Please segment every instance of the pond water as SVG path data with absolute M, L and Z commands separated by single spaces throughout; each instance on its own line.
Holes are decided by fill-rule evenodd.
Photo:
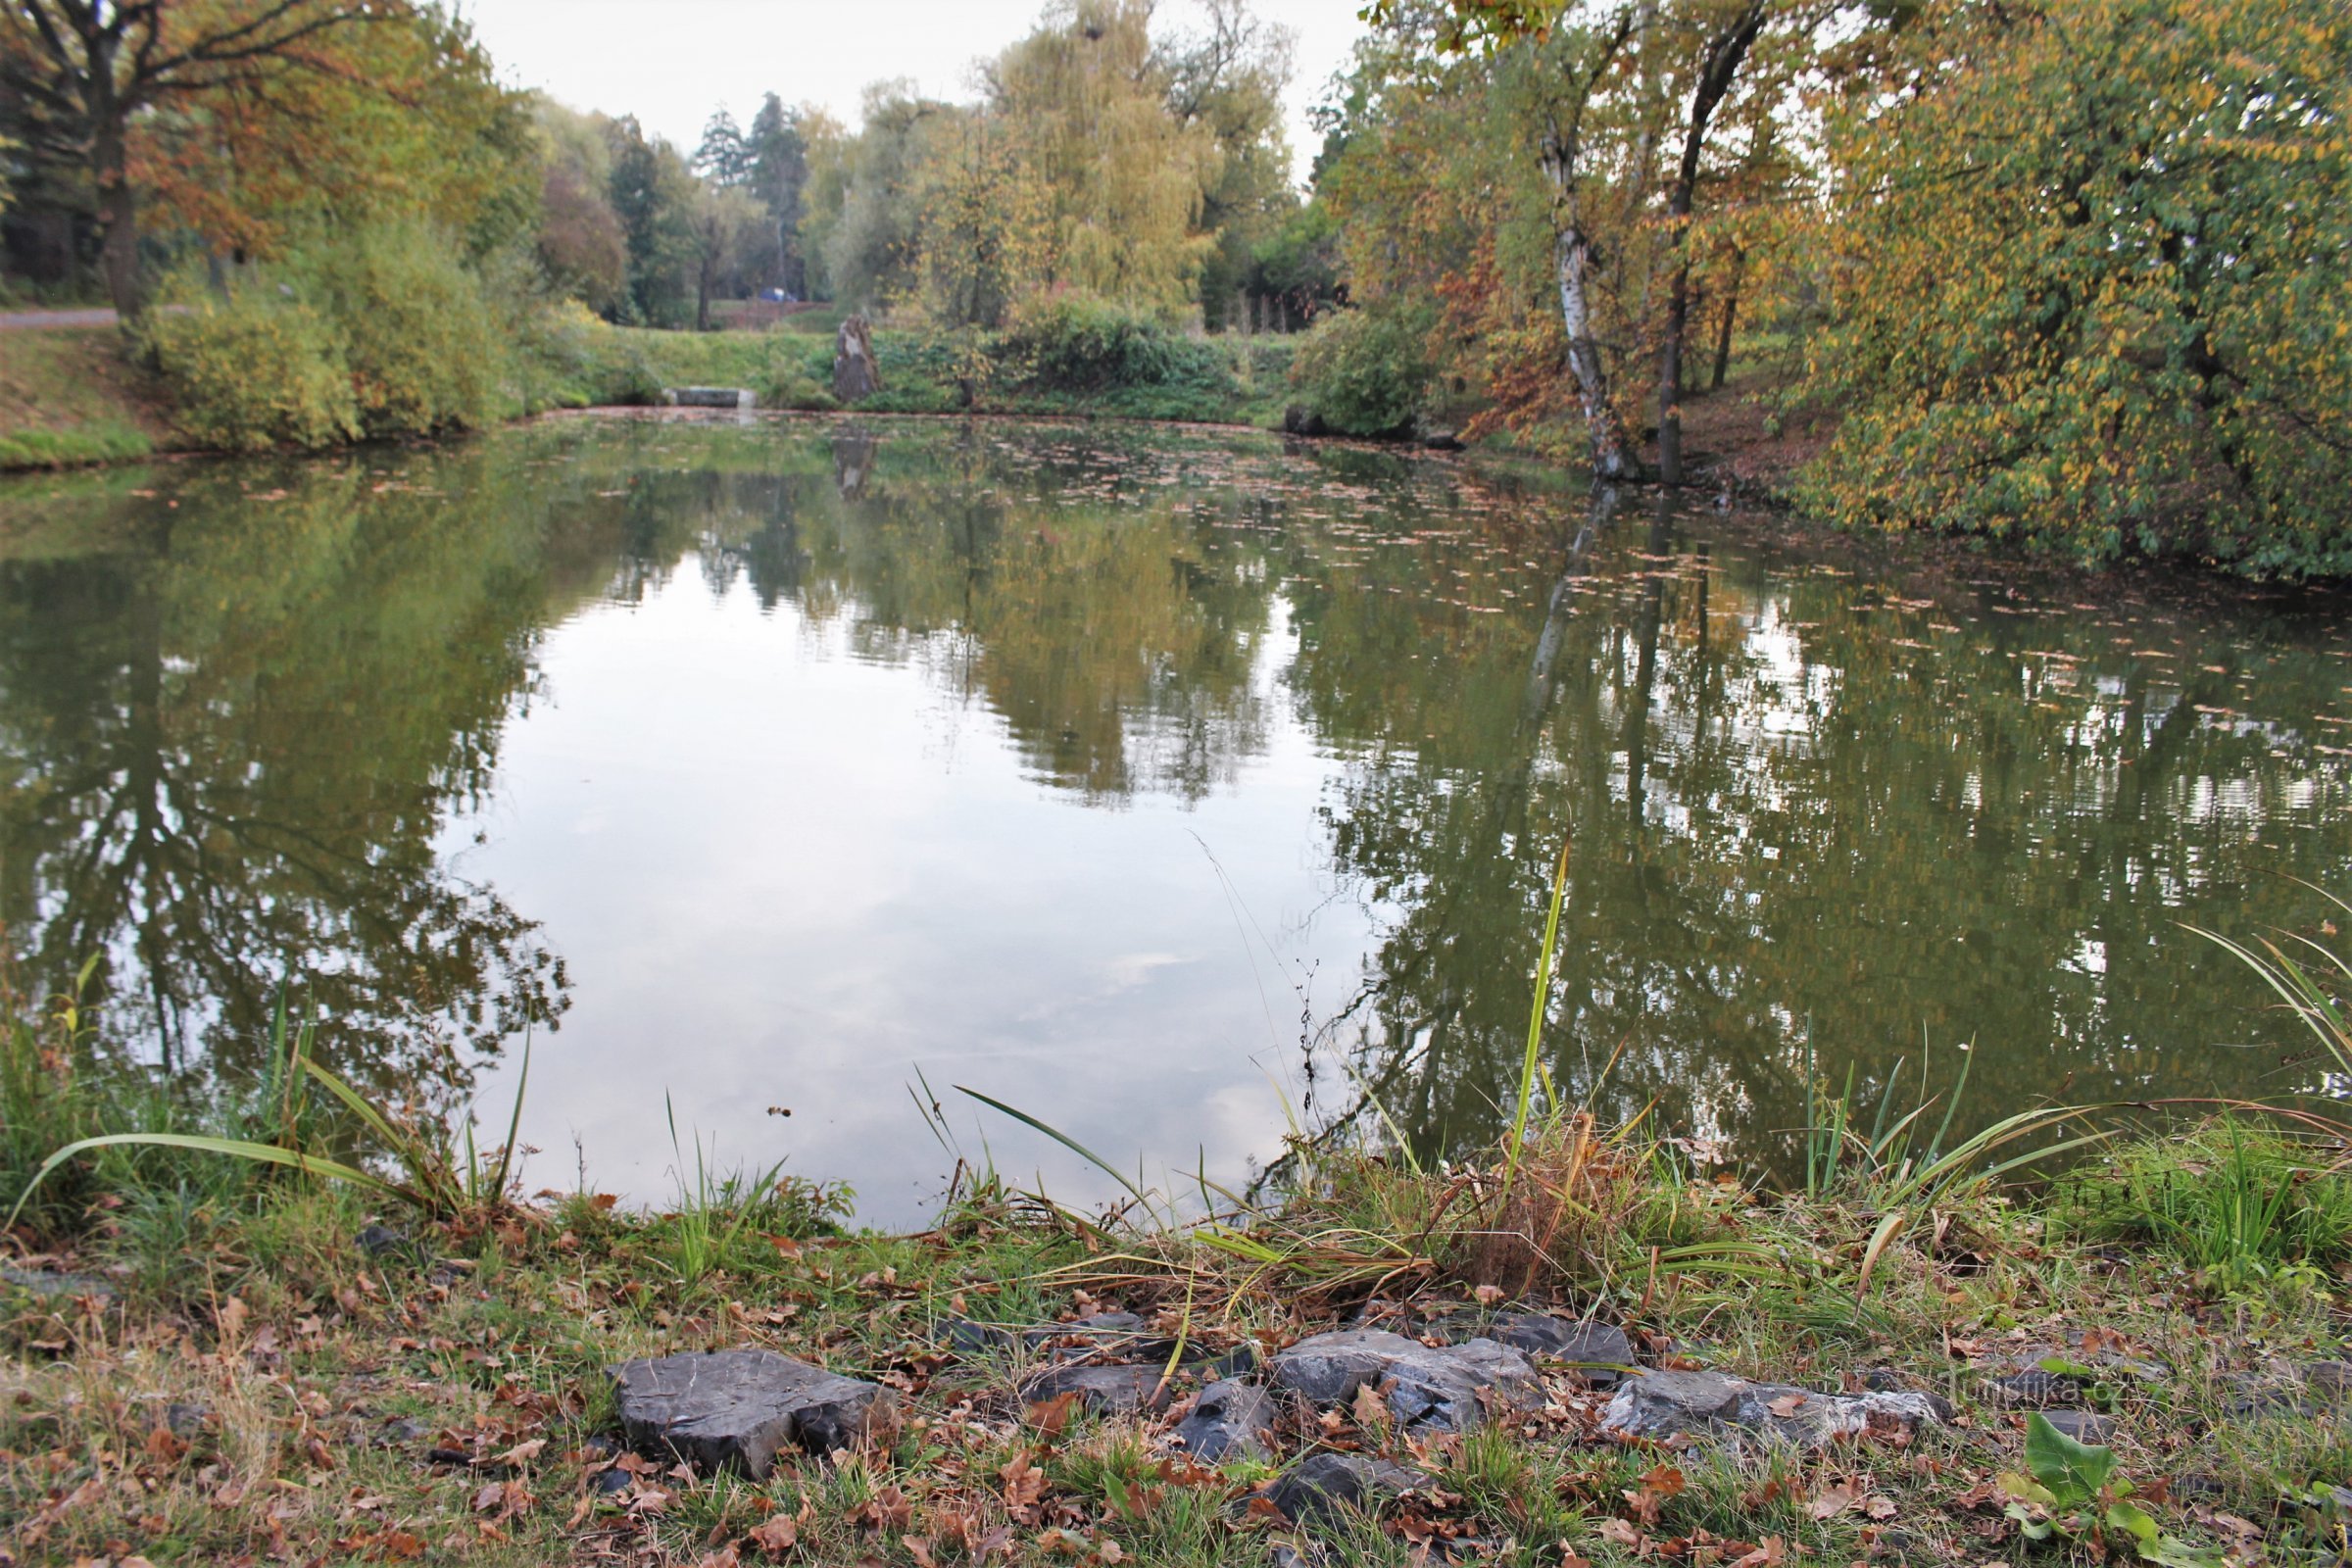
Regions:
M 2320 928 L 2323 887 L 2352 886 L 2352 646 L 2339 606 L 2027 572 L 1949 548 L 1901 548 L 1481 472 L 1463 462 L 1218 432 L 980 422 L 572 418 L 454 446 L 290 464 L 192 464 L 0 489 L 0 916 L 30 979 L 57 986 L 95 954 L 108 1042 L 184 1075 L 253 1072 L 279 988 L 322 1012 L 321 1050 L 382 1092 L 478 1101 L 502 1127 L 528 1028 L 530 1180 L 661 1199 L 673 1181 L 670 1119 L 719 1160 L 852 1182 L 869 1223 L 914 1220 L 961 1154 L 1086 1200 L 1109 1184 L 1049 1139 L 955 1092 L 959 1084 L 1016 1105 L 1154 1182 L 1248 1180 L 1298 1127 L 1348 1119 L 1429 1153 L 1495 1133 L 1517 1078 L 1553 859 L 1573 845 L 1543 1056 L 1561 1092 L 1657 1115 L 1751 1167 L 1786 1162 L 1811 1072 L 1874 1104 L 1901 1063 L 1900 1103 L 1970 1065 L 1962 1124 L 2036 1102 L 2322 1088 L 2320 1066 L 2262 1004 L 2254 980 L 2180 926 Z

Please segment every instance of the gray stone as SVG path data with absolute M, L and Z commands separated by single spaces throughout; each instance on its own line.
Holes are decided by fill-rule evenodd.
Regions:
M 844 319 L 838 331 L 832 376 L 834 396 L 845 403 L 853 403 L 881 391 L 882 383 L 872 343 L 870 325 L 862 314 L 853 314 Z
M 409 1234 L 404 1230 L 380 1224 L 370 1224 L 357 1233 L 353 1241 L 360 1250 L 371 1259 L 379 1259 L 391 1254 L 411 1255 L 415 1250 Z
M 791 1444 L 816 1453 L 853 1446 L 891 1417 L 897 1400 L 889 1390 L 763 1349 L 741 1348 L 628 1361 L 611 1368 L 624 1436 L 638 1449 L 667 1451 L 710 1469 L 735 1468 L 756 1480 L 765 1477 L 778 1450 Z
M 1143 1409 L 1161 1410 L 1168 1404 L 1168 1394 L 1163 1382 L 1161 1365 L 1105 1365 L 1066 1364 L 1054 1366 L 1021 1384 L 1020 1394 L 1024 1402 L 1033 1404 L 1053 1399 L 1066 1394 L 1075 1395 L 1079 1403 L 1098 1414 L 1124 1414 Z
M 1434 429 L 1422 437 L 1422 445 L 1431 450 L 1451 452 L 1463 450 L 1463 443 L 1452 429 Z
M 104 1302 L 111 1302 L 115 1296 L 114 1287 L 106 1281 L 90 1276 L 68 1273 L 51 1273 L 0 1265 L 0 1283 L 43 1298 L 92 1298 Z
M 1308 1457 L 1275 1482 L 1265 1495 L 1286 1517 L 1300 1526 L 1338 1522 L 1349 1512 L 1371 1513 L 1402 1493 L 1427 1482 L 1428 1477 L 1420 1472 L 1368 1456 L 1325 1452 Z
M 2306 1391 L 2325 1399 L 2339 1400 L 2352 1396 L 2352 1363 L 2340 1360 L 2320 1360 L 2305 1364 L 2301 1369 L 2302 1384 Z
M 1735 1439 L 1748 1436 L 1808 1450 L 1883 1426 L 1913 1428 L 1946 1419 L 1950 1408 L 1933 1396 L 1916 1393 L 1827 1394 L 1785 1386 L 1761 1384 L 1716 1372 L 1649 1371 L 1635 1376 L 1616 1393 L 1602 1418 L 1602 1429 L 1617 1438 L 1660 1441 L 1680 1435 Z
M 1204 1462 L 1214 1462 L 1230 1457 L 1266 1458 L 1270 1455 L 1276 1409 L 1275 1399 L 1263 1387 L 1250 1382 L 1226 1381 L 1212 1384 L 1200 1394 L 1192 1413 L 1175 1429 L 1191 1455 Z
M 1319 1404 L 1342 1405 L 1367 1385 L 1383 1392 L 1391 1414 L 1401 1428 L 1423 1431 L 1467 1431 L 1482 1423 L 1489 1402 L 1507 1408 L 1525 1408 L 1541 1402 L 1542 1395 L 1533 1365 L 1518 1351 L 1485 1338 L 1436 1349 L 1392 1333 L 1375 1330 L 1352 1330 L 1313 1336 L 1276 1353 L 1270 1360 L 1274 1383 Z
M 2078 1409 L 2049 1409 L 2037 1412 L 2060 1434 L 2086 1446 L 2106 1446 L 2113 1437 L 2116 1427 L 2114 1420 L 2107 1416 Z
M 205 1430 L 213 1421 L 214 1412 L 210 1407 L 199 1402 L 172 1401 L 166 1404 L 161 1414 L 160 1426 L 177 1439 L 190 1440 Z
M 663 403 L 673 406 L 748 411 L 754 408 L 756 400 L 751 389 L 705 386 L 687 386 L 667 389 L 663 393 Z
M 606 1497 L 616 1495 L 628 1491 L 632 1478 L 627 1470 L 614 1466 L 596 1472 L 590 1481 L 590 1490 L 596 1495 Z
M 1560 1359 L 1599 1388 L 1612 1388 L 1638 1364 L 1635 1348 L 1627 1335 L 1617 1326 L 1553 1314 L 1518 1313 L 1499 1317 L 1488 1332 L 1489 1338 L 1521 1351 Z

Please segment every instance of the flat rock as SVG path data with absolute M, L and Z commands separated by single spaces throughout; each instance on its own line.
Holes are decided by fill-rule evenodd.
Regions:
M 1175 1430 L 1194 1458 L 1212 1463 L 1230 1457 L 1265 1458 L 1270 1455 L 1276 1409 L 1274 1397 L 1259 1384 L 1230 1380 L 1209 1385 L 1199 1396 L 1192 1412 Z
M 743 1348 L 634 1360 L 611 1367 L 623 1432 L 632 1446 L 647 1450 L 665 1450 L 710 1469 L 735 1468 L 756 1480 L 764 1478 L 779 1450 L 792 1445 L 816 1453 L 853 1446 L 892 1415 L 896 1400 L 890 1390 L 763 1349 Z
M 1276 1481 L 1264 1495 L 1290 1520 L 1301 1526 L 1337 1522 L 1350 1512 L 1371 1513 L 1400 1494 L 1428 1482 L 1423 1473 L 1368 1456 L 1325 1452 L 1308 1457 Z
M 52 1273 L 0 1265 L 0 1284 L 48 1298 L 89 1298 L 111 1302 L 116 1293 L 112 1284 L 96 1277 L 68 1273 Z
M 1123 1414 L 1145 1409 L 1163 1410 L 1169 1400 L 1162 1377 L 1162 1363 L 1128 1365 L 1097 1365 L 1069 1364 L 1053 1366 L 1020 1385 L 1020 1396 L 1025 1403 L 1040 1403 L 1067 1394 L 1076 1396 L 1078 1402 L 1098 1414 Z
M 1807 1450 L 1880 1427 L 1913 1428 L 1940 1422 L 1950 1413 L 1940 1400 L 1922 1393 L 1827 1394 L 1779 1385 L 1760 1384 L 1716 1372 L 1645 1371 L 1630 1379 L 1615 1395 L 1602 1418 L 1602 1429 L 1617 1438 L 1660 1441 L 1680 1435 L 1737 1439 L 1743 1434 Z
M 1615 1387 L 1639 1363 L 1631 1339 L 1618 1327 L 1590 1320 L 1545 1313 L 1516 1313 L 1497 1318 L 1486 1336 L 1522 1352 L 1560 1359 L 1599 1388 Z
M 1365 1385 L 1384 1391 L 1388 1409 L 1401 1428 L 1422 1431 L 1467 1431 L 1482 1423 L 1489 1402 L 1507 1408 L 1524 1408 L 1540 1402 L 1542 1395 L 1533 1364 L 1519 1351 L 1483 1337 L 1439 1349 L 1383 1330 L 1351 1330 L 1313 1336 L 1275 1353 L 1270 1362 L 1275 1384 L 1321 1405 L 1345 1404 Z

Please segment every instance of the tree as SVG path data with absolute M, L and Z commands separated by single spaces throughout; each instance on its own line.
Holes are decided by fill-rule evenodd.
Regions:
M 1920 521 L 2042 541 L 2095 563 L 2129 552 L 2198 554 L 2252 573 L 2352 572 L 2352 528 L 2342 505 L 2352 467 L 2352 11 L 2231 0 L 2056 0 L 2036 7 L 1936 4 L 1848 97 L 1831 122 L 1834 325 L 1812 352 L 1813 389 L 1852 411 L 1805 488 L 1813 504 L 1839 520 L 1894 526 Z
M 127 319 L 145 308 L 138 250 L 139 196 L 131 167 L 133 127 L 143 114 L 241 91 L 266 94 L 295 74 L 330 70 L 320 48 L 332 35 L 357 24 L 412 16 L 407 0 L 8 0 L 0 6 L 0 83 L 17 103 L 23 136 L 35 157 L 87 168 L 103 237 L 99 259 L 113 302 Z
M 1214 237 L 1215 248 L 1203 265 L 1199 294 L 1211 322 L 1221 309 L 1240 307 L 1253 280 L 1257 252 L 1299 208 L 1291 177 L 1291 152 L 1283 126 L 1282 94 L 1292 77 L 1295 38 L 1290 29 L 1265 24 L 1251 14 L 1246 0 L 1205 0 L 1206 29 L 1198 35 L 1178 37 L 1160 46 L 1169 111 L 1181 124 L 1206 126 L 1220 154 L 1216 177 L 1203 191 L 1200 225 Z
M 594 119 L 541 97 L 535 105 L 542 173 L 541 214 L 534 244 L 539 264 L 555 286 L 604 315 L 615 314 L 626 297 L 629 260 L 627 236 L 611 200 L 611 153 L 604 127 Z
M 989 71 L 990 101 L 1011 126 L 1031 171 L 1053 195 L 1051 281 L 1112 300 L 1173 313 L 1194 303 L 1200 271 L 1217 243 L 1201 226 L 1207 192 L 1217 183 L 1223 159 L 1210 124 L 1180 120 L 1169 108 L 1170 72 L 1149 37 L 1150 5 L 1144 0 L 1056 0 L 1039 28 L 1002 54 Z
M 747 161 L 746 183 L 765 208 L 775 232 L 778 272 L 775 282 L 794 298 L 806 298 L 808 291 L 808 270 L 802 251 L 800 230 L 805 211 L 805 193 L 809 177 L 809 139 L 803 122 L 820 118 L 817 112 L 786 108 L 774 92 L 766 94 L 743 142 Z
M 682 325 L 699 251 L 691 220 L 698 185 L 683 159 L 665 139 L 647 139 L 633 116 L 607 122 L 606 131 L 610 154 L 608 199 L 620 224 L 628 260 L 628 302 L 638 318 L 652 324 Z
M 743 134 L 729 111 L 722 106 L 709 118 L 691 166 L 699 176 L 721 186 L 733 186 L 746 182 L 751 167 L 751 157 Z
M 1044 270 L 1051 198 L 1023 167 L 1001 124 L 986 111 L 961 111 L 942 121 L 918 197 L 922 220 L 918 241 L 923 261 L 923 299 L 934 318 L 951 327 L 998 328 L 1016 300 L 1038 282 Z
M 731 282 L 740 288 L 740 275 L 747 264 L 766 251 L 770 236 L 764 210 L 752 194 L 738 186 L 699 185 L 692 196 L 687 222 L 694 253 L 696 284 L 695 329 L 710 331 L 710 302 Z
M 1532 148 L 1549 196 L 1553 283 L 1564 340 L 1561 353 L 1581 405 L 1595 472 L 1604 479 L 1632 476 L 1641 466 L 1627 414 L 1623 371 L 1637 352 L 1655 351 L 1660 467 L 1669 483 L 1681 480 L 1681 385 L 1692 306 L 1692 234 L 1705 220 L 1700 192 L 1737 190 L 1717 144 L 1727 123 L 1740 129 L 1740 149 L 1728 166 L 1756 172 L 1775 165 L 1751 155 L 1783 121 L 1803 119 L 1796 95 L 1825 36 L 1866 30 L 1888 8 L 1817 0 L 1449 0 L 1433 9 L 1383 0 L 1373 14 L 1441 54 L 1474 53 L 1491 62 L 1495 87 L 1522 100 L 1535 131 Z

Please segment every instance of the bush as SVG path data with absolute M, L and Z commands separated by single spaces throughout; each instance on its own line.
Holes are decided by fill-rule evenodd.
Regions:
M 487 300 L 481 279 L 460 260 L 458 247 L 424 224 L 393 224 L 369 228 L 316 248 L 298 270 L 307 276 L 306 294 L 323 306 L 341 330 L 362 426 L 368 435 L 386 436 L 478 427 L 495 419 L 508 332 Z
M 1434 376 L 1421 322 L 1402 313 L 1350 310 L 1332 314 L 1301 338 L 1289 376 L 1310 411 L 1334 431 L 1360 436 L 1391 435 L 1407 429 L 1420 412 Z
M 1014 378 L 1039 391 L 1087 394 L 1128 389 L 1186 386 L 1232 396 L 1235 391 L 1229 360 L 1210 344 L 1174 333 L 1155 318 L 1135 314 L 1110 303 L 1087 296 L 1053 294 L 1025 302 L 1015 311 L 1002 347 Z
M 808 410 L 834 410 L 840 406 L 818 371 L 807 345 L 777 336 L 771 347 L 768 366 L 760 384 L 756 389 L 760 406 L 767 408 Z
M 209 303 L 182 312 L 155 312 L 143 326 L 143 342 L 173 396 L 179 424 L 194 441 L 208 447 L 252 453 L 280 446 L 318 447 L 361 434 L 359 412 L 340 335 L 326 317 L 303 304 L 252 288 L 226 304 Z

